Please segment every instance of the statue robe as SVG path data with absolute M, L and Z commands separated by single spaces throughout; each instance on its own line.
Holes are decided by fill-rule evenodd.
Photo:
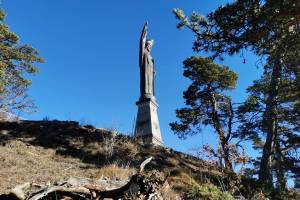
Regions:
M 144 53 L 142 61 L 142 65 L 140 67 L 140 75 L 141 75 L 140 79 L 141 83 L 140 82 L 141 90 L 141 97 L 150 98 L 153 96 L 154 96 L 154 63 L 152 57 L 148 51 L 146 50 Z
M 146 23 L 143 29 L 140 40 L 140 52 L 139 56 L 140 76 L 140 100 L 154 97 L 154 73 L 155 75 L 154 66 L 154 61 L 150 53 L 151 49 L 151 47 L 147 46 L 147 40 L 146 42 L 147 32 L 147 23 Z

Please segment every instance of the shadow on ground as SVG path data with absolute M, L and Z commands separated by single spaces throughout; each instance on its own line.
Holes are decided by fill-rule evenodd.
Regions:
M 154 158 L 153 162 L 147 167 L 150 169 L 154 169 L 170 173 L 184 172 L 198 179 L 217 177 L 220 173 L 216 166 L 212 166 L 201 160 L 195 157 L 162 147 L 145 146 L 141 143 L 128 136 L 116 134 L 104 129 L 97 129 L 92 126 L 80 126 L 78 122 L 72 121 L 29 121 L 7 122 L 0 122 L 0 144 L 5 145 L 14 140 L 18 140 L 30 145 L 54 149 L 57 154 L 80 159 L 82 162 L 95 165 L 100 167 L 109 164 L 115 163 L 137 167 L 144 160 L 150 156 Z

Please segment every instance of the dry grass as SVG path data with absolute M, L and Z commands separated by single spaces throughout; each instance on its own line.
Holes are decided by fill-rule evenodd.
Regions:
M 179 172 L 179 173 L 172 176 L 168 178 L 168 182 L 170 183 L 170 187 L 174 189 L 176 191 L 181 193 L 185 192 L 186 187 L 191 183 L 192 178 L 187 174 L 183 172 Z
M 174 189 L 170 186 L 166 186 L 163 188 L 162 195 L 163 199 L 166 200 L 180 200 L 182 199 L 180 193 L 177 192 L 173 190 Z
M 104 166 L 99 169 L 96 174 L 97 177 L 101 177 L 106 178 L 110 180 L 127 180 L 133 175 L 137 172 L 136 171 L 134 168 L 130 168 L 129 165 L 120 165 L 117 163 L 113 164 L 112 164 Z
M 53 183 L 54 182 L 67 179 L 70 177 L 85 177 L 97 179 L 104 177 L 111 179 L 127 180 L 136 170 L 128 167 L 130 166 L 120 166 L 116 164 L 107 165 L 101 168 L 94 165 L 83 163 L 80 159 L 58 155 L 57 155 L 55 150 L 51 149 L 46 149 L 42 147 L 34 146 L 18 141 L 10 141 L 4 146 L 0 146 L 0 161 L 1 165 L 0 172 L 0 194 L 7 192 L 15 186 L 27 182 L 45 183 L 49 181 Z
M 154 169 L 171 174 L 168 180 L 170 184 L 169 197 L 173 192 L 172 187 L 177 192 L 182 192 L 192 178 L 201 182 L 201 176 L 210 177 L 218 177 L 220 173 L 216 167 L 211 166 L 196 158 L 173 150 L 160 147 L 150 147 L 144 146 L 129 137 L 118 135 L 114 135 L 102 129 L 98 129 L 79 126 L 76 122 L 42 121 L 38 122 L 26 121 L 23 123 L 0 122 L 0 194 L 7 192 L 13 187 L 24 182 L 35 182 L 39 183 L 54 182 L 67 179 L 70 177 L 81 177 L 97 179 L 106 177 L 105 178 L 113 180 L 121 180 L 128 179 L 135 171 L 142 161 L 151 156 L 155 159 L 146 167 L 150 170 Z M 175 194 L 172 199 L 177 199 Z

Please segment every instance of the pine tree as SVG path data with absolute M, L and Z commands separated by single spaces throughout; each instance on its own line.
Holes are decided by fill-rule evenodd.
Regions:
M 292 73 L 291 78 L 295 78 L 295 81 L 289 81 L 289 87 L 298 89 L 294 90 L 294 94 L 290 97 L 293 112 L 299 111 L 299 87 L 300 76 L 299 61 L 300 33 L 299 29 L 300 21 L 300 2 L 296 0 L 284 0 L 280 1 L 268 0 L 238 0 L 217 9 L 209 14 L 206 18 L 194 12 L 190 17 L 186 17 L 181 9 L 174 9 L 174 13 L 179 20 L 178 28 L 186 27 L 195 33 L 194 50 L 209 53 L 212 58 L 222 58 L 226 54 L 231 55 L 239 53 L 245 49 L 253 51 L 257 56 L 265 58 L 267 62 L 264 74 L 268 74 L 269 78 L 265 84 L 269 89 L 264 91 L 265 99 L 263 103 L 264 111 L 260 114 L 261 118 L 257 122 L 257 126 L 267 135 L 264 142 L 262 137 L 259 137 L 263 145 L 263 148 L 259 171 L 259 179 L 262 184 L 266 186 L 272 187 L 272 174 L 273 166 L 272 159 L 275 154 L 276 145 L 281 147 L 281 142 L 277 136 L 278 112 L 278 104 L 277 100 L 280 93 L 280 81 L 285 74 L 282 72 L 287 71 Z M 292 138 L 298 131 L 293 130 L 293 136 L 289 135 L 288 138 Z M 290 120 L 297 122 L 298 117 L 292 117 Z M 259 135 L 253 131 L 253 135 Z
M 209 58 L 195 57 L 190 57 L 184 61 L 184 76 L 190 79 L 192 83 L 184 93 L 185 104 L 188 106 L 186 107 L 175 111 L 181 122 L 175 122 L 170 124 L 173 131 L 180 137 L 184 137 L 190 134 L 196 134 L 200 132 L 201 126 L 211 125 L 217 133 L 219 141 L 220 151 L 221 151 L 220 160 L 224 162 L 225 168 L 232 171 L 232 162 L 230 156 L 230 147 L 229 140 L 233 137 L 232 128 L 232 121 L 234 117 L 234 113 L 230 96 L 226 96 L 224 92 L 235 88 L 237 79 L 237 75 L 226 66 L 220 66 L 216 64 Z
M 5 15 L 3 11 L 4 10 L 0 10 L 0 75 L 0 110 L 8 112 L 21 111 L 30 111 L 34 106 L 33 102 L 28 98 L 27 91 L 32 81 L 24 77 L 27 74 L 34 74 L 37 72 L 37 68 L 33 65 L 37 62 L 42 62 L 43 60 L 38 56 L 38 52 L 33 48 L 28 45 L 20 45 L 18 36 L 10 31 L 8 27 L 4 21 Z
M 274 136 L 271 143 L 272 147 L 269 158 L 271 159 L 269 167 L 270 172 L 274 171 L 276 175 L 276 186 L 282 191 L 286 190 L 287 173 L 293 174 L 297 174 L 297 169 L 299 172 L 299 161 L 293 154 L 297 153 L 300 144 L 299 141 L 299 112 L 295 111 L 297 105 L 294 100 L 296 85 L 295 80 L 296 82 L 295 76 L 289 71 L 288 71 L 283 68 L 280 72 L 281 76 L 276 87 L 277 94 L 275 99 L 272 103 L 274 114 L 270 115 L 275 117 L 272 121 L 274 124 Z M 272 76 L 272 66 L 265 66 L 265 72 L 261 79 L 255 81 L 253 85 L 248 88 L 249 97 L 243 105 L 239 107 L 239 116 L 241 124 L 240 131 L 240 137 L 244 139 L 249 139 L 253 141 L 255 146 L 259 149 L 264 148 L 262 138 L 266 131 L 265 121 L 266 117 L 265 115 L 267 107 L 269 91 L 274 89 L 270 83 Z M 269 173 L 271 182 L 273 178 Z

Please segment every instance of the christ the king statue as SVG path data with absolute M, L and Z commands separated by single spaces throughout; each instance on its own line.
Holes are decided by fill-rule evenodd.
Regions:
M 138 107 L 138 111 L 136 120 L 135 133 L 134 132 L 135 137 L 141 139 L 146 144 L 163 146 L 157 112 L 158 106 L 154 94 L 154 77 L 155 73 L 154 68 L 154 61 L 151 55 L 151 49 L 153 45 L 153 40 L 147 40 L 148 26 L 147 21 L 143 28 L 140 40 L 139 60 L 140 74 L 140 96 L 139 101 L 135 103 Z
M 151 51 L 154 41 L 152 40 L 148 40 L 147 37 L 148 28 L 148 24 L 147 21 L 143 28 L 140 40 L 140 51 L 139 56 L 140 76 L 140 100 L 146 99 L 155 97 L 154 96 L 154 78 L 155 74 L 154 65 L 154 61 L 151 55 Z

